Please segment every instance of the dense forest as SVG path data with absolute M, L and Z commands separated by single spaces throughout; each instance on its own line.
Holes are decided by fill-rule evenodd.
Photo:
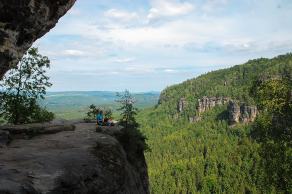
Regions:
M 141 123 L 141 129 L 147 137 L 151 151 L 146 153 L 151 186 L 151 193 L 275 193 L 292 193 L 291 167 L 292 163 L 291 130 L 292 113 L 291 96 L 292 54 L 285 54 L 272 59 L 263 58 L 251 60 L 244 64 L 235 66 L 231 68 L 215 71 L 167 88 L 161 94 L 159 103 L 155 108 L 142 111 L 138 116 L 139 123 Z M 257 106 L 262 111 L 254 123 L 240 123 L 230 126 L 224 114 L 228 105 L 217 106 L 210 110 L 203 113 L 200 121 L 190 123 L 188 118 L 197 114 L 198 99 L 204 96 L 218 97 L 222 96 Z M 185 98 L 189 104 L 183 112 L 178 111 L 178 103 L 181 98 Z M 276 117 L 277 127 L 274 122 Z M 254 133 L 260 131 L 265 133 Z M 270 173 L 266 170 L 268 166 Z

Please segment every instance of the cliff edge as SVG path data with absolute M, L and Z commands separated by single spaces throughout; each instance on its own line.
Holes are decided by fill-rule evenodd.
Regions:
M 53 194 L 87 194 L 91 193 L 110 194 L 114 193 L 137 194 L 149 193 L 148 188 L 148 179 L 147 168 L 143 152 L 139 153 L 135 153 L 135 163 L 130 161 L 126 152 L 116 138 L 105 133 L 96 133 L 94 124 L 79 123 L 75 125 L 75 129 L 62 131 L 58 130 L 52 134 L 42 134 L 29 138 L 22 138 L 15 139 L 9 144 L 0 149 L 0 193 L 19 194 L 40 194 L 44 193 Z

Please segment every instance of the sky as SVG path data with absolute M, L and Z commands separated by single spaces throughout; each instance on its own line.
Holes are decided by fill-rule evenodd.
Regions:
M 251 59 L 263 57 L 269 58 L 292 51 L 292 0 L 286 0 L 153 0 L 78 0 L 72 9 L 63 17 L 59 21 L 56 27 L 36 42 L 34 46 L 38 47 L 41 54 L 48 56 L 51 61 L 51 68 L 49 72 L 53 86 L 49 91 L 120 91 L 127 89 L 134 92 L 153 91 L 161 91 L 166 87 L 214 70 L 230 67 L 237 64 L 241 64 Z

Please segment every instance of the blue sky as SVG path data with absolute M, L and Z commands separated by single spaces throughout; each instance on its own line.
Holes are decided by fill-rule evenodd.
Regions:
M 262 57 L 272 57 L 292 51 L 292 0 L 154 0 L 78 0 L 73 8 L 61 19 L 54 29 L 53 29 L 33 45 L 39 47 L 41 53 L 48 56 L 51 60 L 51 69 L 49 73 L 53 86 L 50 91 L 97 90 L 117 91 L 128 89 L 133 92 L 150 91 L 159 91 L 170 85 L 192 78 L 209 71 L 224 68 L 243 63 L 250 59 Z

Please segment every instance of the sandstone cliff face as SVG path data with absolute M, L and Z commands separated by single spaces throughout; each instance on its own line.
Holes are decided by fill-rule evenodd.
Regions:
M 215 107 L 216 106 L 224 105 L 224 104 L 228 103 L 228 102 L 230 99 L 226 97 L 205 97 L 207 96 L 203 97 L 203 98 L 198 100 L 198 105 L 197 109 L 199 113 L 199 114 L 211 109 Z
M 254 121 L 258 113 L 257 107 L 255 106 L 250 106 L 244 103 L 241 103 L 234 101 L 227 97 L 206 97 L 206 96 L 198 100 L 197 113 L 197 115 L 189 117 L 189 121 L 190 123 L 194 123 L 199 121 L 202 119 L 201 114 L 215 107 L 216 106 L 220 106 L 224 105 L 228 103 L 227 109 L 228 115 L 228 121 L 230 124 L 241 123 L 249 123 Z M 185 98 L 181 98 L 178 103 L 178 112 L 183 112 L 188 103 Z
M 40 129 L 42 133 L 37 133 L 32 139 L 21 136 L 13 140 L 6 148 L 0 148 L 0 193 L 19 194 L 73 194 L 90 194 L 94 193 L 107 194 L 119 193 L 130 194 L 148 194 L 148 181 L 147 168 L 143 152 L 135 153 L 135 156 L 129 156 L 123 147 L 114 136 L 115 130 L 119 132 L 118 128 L 114 130 L 109 129 L 98 133 L 95 130 L 95 124 L 78 123 L 75 130 L 67 125 L 66 129 L 62 131 L 60 125 L 48 126 Z M 25 134 L 31 132 L 30 127 L 23 127 L 11 128 L 1 127 L 2 132 L 8 131 L 14 134 L 19 134 L 23 129 Z M 129 157 L 135 157 L 135 162 L 129 160 Z M 39 126 L 33 126 L 36 131 Z M 5 137 L 7 133 L 2 133 Z
M 255 106 L 249 106 L 244 103 L 239 103 L 234 101 L 230 101 L 227 109 L 229 117 L 229 122 L 230 124 L 239 123 L 246 123 L 253 122 L 255 119 L 258 113 L 257 107 Z
M 179 113 L 180 111 L 180 113 L 184 111 L 186 109 L 187 105 L 188 104 L 186 99 L 184 98 L 180 98 L 179 103 L 178 101 L 177 109 Z
M 76 0 L 5 0 L 1 0 L 0 3 L 0 78 L 1 80 L 6 71 L 12 67 L 17 64 L 20 59 L 27 50 L 32 45 L 35 40 L 39 38 L 45 34 L 54 27 L 60 17 L 61 17 L 72 7 Z

